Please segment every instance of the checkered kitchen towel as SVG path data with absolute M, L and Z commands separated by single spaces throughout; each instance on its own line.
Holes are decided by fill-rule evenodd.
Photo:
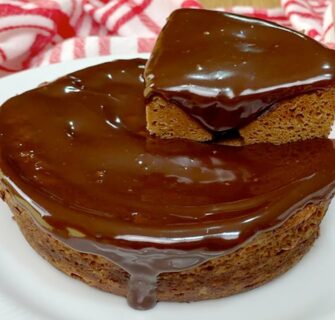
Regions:
M 7 75 L 25 69 L 73 59 L 123 53 L 137 53 L 150 52 L 156 38 L 168 15 L 177 8 L 202 8 L 201 4 L 195 0 L 13 0 L 9 1 L 0 0 L 0 76 Z M 330 46 L 335 42 L 331 4 L 331 0 L 282 0 L 282 8 L 268 9 L 259 9 L 248 7 L 218 8 L 232 12 L 266 19 L 304 32 L 310 36 Z

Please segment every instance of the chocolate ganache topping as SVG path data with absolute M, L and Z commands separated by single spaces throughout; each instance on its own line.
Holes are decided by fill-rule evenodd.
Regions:
M 2 172 L 2 183 L 16 194 L 17 201 L 28 210 L 41 228 L 74 249 L 105 256 L 129 272 L 128 293 L 129 304 L 138 309 L 148 309 L 156 303 L 155 290 L 159 273 L 183 270 L 235 250 L 260 232 L 276 227 L 293 214 L 307 205 L 329 200 L 335 188 L 335 148 L 332 140 L 320 139 L 278 146 L 266 144 L 236 147 L 179 140 L 160 140 L 152 138 L 145 131 L 145 110 L 143 72 L 146 60 L 137 59 L 110 62 L 73 73 L 48 84 L 10 99 L 0 108 L 0 165 Z
M 148 99 L 157 95 L 179 106 L 189 115 L 201 123 L 205 128 L 214 133 L 222 133 L 244 126 L 261 114 L 274 107 L 281 100 L 312 91 L 326 88 L 334 83 L 335 65 L 335 52 L 306 36 L 300 33 L 266 21 L 217 11 L 188 9 L 180 9 L 171 14 L 157 41 L 145 72 L 147 87 L 145 92 Z

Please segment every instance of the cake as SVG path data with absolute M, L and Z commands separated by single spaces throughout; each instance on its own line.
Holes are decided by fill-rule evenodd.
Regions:
M 146 130 L 145 101 L 143 93 L 145 87 L 143 75 L 146 63 L 143 59 L 115 61 L 81 70 L 8 100 L 0 109 L 0 195 L 9 205 L 17 223 L 28 242 L 39 254 L 61 271 L 94 287 L 119 295 L 126 296 L 130 305 L 138 309 L 150 309 L 158 301 L 194 301 L 223 297 L 257 287 L 284 273 L 302 258 L 311 247 L 318 236 L 320 224 L 335 190 L 335 142 L 328 139 L 314 139 L 276 146 L 272 144 L 257 144 L 240 147 L 184 140 L 160 139 L 151 136 Z
M 241 144 L 248 144 L 268 142 L 278 144 L 314 138 L 328 137 L 334 120 L 335 110 L 335 91 L 334 87 L 335 53 L 314 40 L 300 33 L 276 24 L 257 19 L 216 11 L 188 9 L 181 9 L 172 13 L 159 36 L 145 70 L 147 108 L 147 128 L 152 134 L 162 138 L 184 138 L 199 141 L 221 140 L 228 143 Z

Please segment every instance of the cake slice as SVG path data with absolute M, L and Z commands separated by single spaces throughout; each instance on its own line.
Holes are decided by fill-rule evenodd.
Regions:
M 170 16 L 166 25 L 160 34 L 145 70 L 147 104 L 146 109 L 147 128 L 149 132 L 162 138 L 183 138 L 201 141 L 208 141 L 214 138 L 222 138 L 229 142 L 248 144 L 266 142 L 277 144 L 319 137 L 327 137 L 334 121 L 335 109 L 334 75 L 335 71 L 335 53 L 312 39 L 299 33 L 278 25 L 258 19 L 210 10 L 181 9 L 176 11 Z

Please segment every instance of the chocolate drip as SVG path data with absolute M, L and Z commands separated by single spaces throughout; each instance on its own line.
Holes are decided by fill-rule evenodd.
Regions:
M 213 252 L 200 249 L 187 251 L 183 250 L 159 249 L 149 247 L 141 250 L 137 250 L 109 245 L 86 239 L 70 238 L 65 239 L 56 235 L 57 238 L 78 251 L 94 253 L 99 255 L 103 255 L 121 267 L 129 273 L 127 300 L 129 305 L 136 309 L 145 310 L 154 307 L 157 301 L 156 294 L 158 274 L 165 272 L 176 272 L 200 265 L 208 260 L 222 255 L 222 251 Z
M 148 98 L 157 95 L 180 106 L 185 112 L 204 125 L 209 131 L 225 133 L 229 130 L 242 127 L 263 113 L 274 107 L 281 100 L 312 91 L 324 89 L 334 84 L 335 64 L 335 53 L 312 39 L 297 32 L 266 21 L 217 11 L 183 9 L 173 12 L 158 39 L 146 69 L 146 77 L 147 83 L 146 94 Z
M 335 149 L 332 140 L 320 139 L 278 146 L 264 144 L 238 148 L 212 144 L 201 144 L 189 141 L 163 141 L 149 137 L 145 130 L 145 110 L 143 74 L 145 61 L 140 59 L 110 62 L 73 73 L 47 85 L 10 99 L 0 108 L 0 164 L 5 185 L 15 192 L 20 203 L 28 208 L 38 225 L 74 249 L 104 256 L 125 269 L 130 274 L 128 296 L 129 304 L 138 309 L 148 309 L 156 303 L 157 278 L 160 273 L 178 271 L 193 267 L 238 248 L 260 232 L 277 227 L 298 210 L 309 204 L 316 204 L 331 198 L 335 185 Z

